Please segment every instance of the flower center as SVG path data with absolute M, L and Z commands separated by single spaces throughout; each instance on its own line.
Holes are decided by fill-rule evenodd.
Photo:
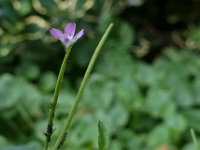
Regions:
M 69 34 L 64 34 L 65 39 L 72 40 L 73 38 L 73 36 Z

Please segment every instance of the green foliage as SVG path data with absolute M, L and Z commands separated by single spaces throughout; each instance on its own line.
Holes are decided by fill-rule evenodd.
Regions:
M 187 29 L 174 30 L 182 39 L 184 44 L 179 47 L 175 42 L 159 45 L 166 33 L 158 37 L 156 32 L 154 39 L 146 32 L 155 30 L 151 26 L 146 28 L 128 23 L 121 13 L 125 8 L 122 1 L 116 1 L 88 0 L 66 1 L 56 0 L 34 0 L 30 1 L 22 0 L 0 1 L 0 7 L 0 111 L 0 149 L 8 150 L 21 149 L 42 149 L 45 138 L 43 134 L 46 128 L 48 108 L 51 99 L 60 65 L 65 53 L 59 42 L 49 36 L 48 29 L 53 26 L 60 28 L 70 21 L 75 21 L 79 29 L 84 27 L 86 35 L 75 45 L 70 58 L 58 102 L 58 107 L 55 115 L 54 134 L 51 142 L 52 146 L 64 121 L 72 106 L 75 95 L 92 53 L 102 34 L 109 22 L 114 22 L 115 26 L 107 43 L 103 48 L 97 63 L 89 79 L 72 126 L 67 135 L 67 139 L 63 149 L 78 150 L 89 150 L 98 149 L 98 134 L 96 126 L 99 119 L 105 124 L 107 133 L 110 137 L 109 150 L 158 150 L 162 149 L 179 150 L 194 150 L 194 145 L 188 129 L 193 128 L 198 138 L 200 131 L 200 109 L 200 90 L 199 31 L 199 23 L 186 24 Z M 144 56 L 141 60 L 141 55 L 137 55 L 138 51 L 143 54 L 156 52 L 156 57 L 149 61 Z M 161 51 L 145 49 L 149 44 L 142 46 L 141 39 L 149 40 L 150 47 L 155 48 L 157 44 Z M 144 20 L 136 17 L 132 19 L 138 21 Z M 156 11 L 151 11 L 151 18 Z M 147 13 L 146 9 L 141 11 Z M 168 21 L 168 26 L 172 26 Z

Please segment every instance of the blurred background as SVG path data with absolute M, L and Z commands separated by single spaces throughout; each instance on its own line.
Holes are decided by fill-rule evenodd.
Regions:
M 89 79 L 80 104 L 64 145 L 64 149 L 77 150 L 96 150 L 98 133 L 97 124 L 99 120 L 103 121 L 110 139 L 110 150 L 194 150 L 189 128 L 193 128 L 200 138 L 200 34 L 200 0 L 183 0 L 179 1 L 169 0 L 0 0 L 0 150 L 38 150 L 43 148 L 45 138 L 43 134 L 46 130 L 48 110 L 59 70 L 64 54 L 63 46 L 50 35 L 48 30 L 52 27 L 63 28 L 67 22 L 76 22 L 78 30 L 85 28 L 85 37 L 78 41 L 73 48 L 67 68 L 55 116 L 54 132 L 52 143 L 53 144 L 73 103 L 78 88 L 92 54 L 97 44 L 110 22 L 114 22 L 114 27 L 107 41 L 102 50 L 92 74 Z

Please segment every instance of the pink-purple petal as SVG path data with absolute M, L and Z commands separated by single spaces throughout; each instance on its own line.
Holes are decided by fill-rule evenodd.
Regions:
M 74 37 L 73 41 L 75 41 L 82 37 L 84 33 L 84 29 L 83 29 L 77 33 Z
M 73 39 L 75 32 L 76 28 L 76 24 L 74 23 L 68 23 L 65 27 L 64 32 L 67 37 L 64 38 Z
M 63 42 L 64 40 L 64 35 L 61 30 L 60 30 L 56 28 L 52 28 L 48 31 L 50 31 L 51 35 L 55 37 Z
M 64 32 L 63 32 L 60 30 L 56 28 L 52 28 L 49 30 L 52 36 L 56 37 L 58 39 L 63 42 L 66 47 L 68 47 L 74 43 L 80 38 L 82 37 L 84 33 L 84 29 L 80 30 L 75 36 L 76 24 L 74 23 L 68 23 L 65 27 Z

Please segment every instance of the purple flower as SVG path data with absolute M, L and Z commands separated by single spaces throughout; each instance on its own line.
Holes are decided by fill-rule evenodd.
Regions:
M 84 29 L 80 30 L 75 36 L 76 24 L 74 23 L 69 23 L 65 26 L 64 31 L 64 33 L 60 30 L 56 28 L 52 28 L 49 30 L 52 36 L 56 37 L 58 39 L 63 43 L 64 43 L 65 46 L 68 47 L 74 43 L 80 38 L 82 37 L 84 33 Z

